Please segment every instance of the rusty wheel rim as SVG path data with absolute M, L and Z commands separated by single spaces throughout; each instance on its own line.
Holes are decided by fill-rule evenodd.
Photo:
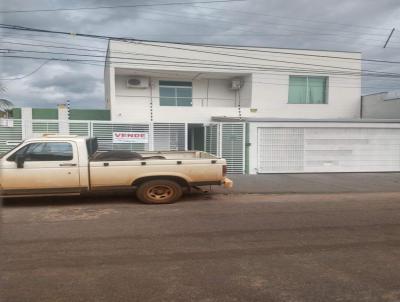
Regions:
M 173 188 L 169 186 L 165 185 L 156 185 L 158 186 L 154 186 L 148 189 L 146 193 L 147 197 L 153 200 L 160 201 L 166 200 L 172 196 L 173 196 L 174 192 Z

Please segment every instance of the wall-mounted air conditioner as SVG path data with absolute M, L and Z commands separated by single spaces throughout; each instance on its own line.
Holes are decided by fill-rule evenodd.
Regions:
M 144 77 L 132 77 L 127 80 L 127 88 L 132 88 L 143 89 L 149 87 L 149 79 Z
M 231 86 L 229 87 L 233 90 L 240 90 L 243 84 L 243 81 L 240 79 L 233 79 L 231 82 Z

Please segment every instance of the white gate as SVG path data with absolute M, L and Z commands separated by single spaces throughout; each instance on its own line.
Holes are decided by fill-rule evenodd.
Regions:
M 205 133 L 204 137 L 205 141 L 204 145 L 205 147 L 205 151 L 209 153 L 214 155 L 219 156 L 220 152 L 219 143 L 220 139 L 219 138 L 220 133 L 219 128 L 219 124 L 211 124 L 204 127 L 204 133 Z
M 22 141 L 23 137 L 23 129 L 22 122 L 21 120 L 3 119 L 2 118 L 0 125 L 0 154 L 6 152 L 14 147 Z
M 187 149 L 187 124 L 183 123 L 154 123 L 153 129 L 154 133 L 154 150 L 174 150 L 181 151 Z
M 218 156 L 225 158 L 228 165 L 228 173 L 235 174 L 243 174 L 245 169 L 245 123 L 218 123 L 205 126 L 205 151 Z
M 228 173 L 243 174 L 245 169 L 245 123 L 221 123 L 221 138 L 220 142 L 221 146 L 221 156 L 227 160 L 228 166 Z
M 258 158 L 257 167 L 259 173 L 321 172 L 367 172 L 390 171 L 400 171 L 400 129 L 392 128 L 380 128 L 316 127 L 259 127 L 257 131 Z

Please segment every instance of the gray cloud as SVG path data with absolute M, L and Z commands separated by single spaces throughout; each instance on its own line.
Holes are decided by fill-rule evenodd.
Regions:
M 161 40 L 279 47 L 361 51 L 365 57 L 400 61 L 400 5 L 398 0 L 324 0 L 300 0 L 292 1 L 270 0 L 249 0 L 244 2 L 187 6 L 137 8 L 20 14 L 0 14 L 2 23 L 66 31 Z M 1 94 L 19 106 L 51 107 L 69 98 L 76 107 L 104 107 L 103 67 L 67 62 L 59 62 L 53 61 L 31 76 L 20 80 L 10 81 L 1 81 L 7 90 Z M 7 42 L 40 43 L 71 47 L 75 46 L 106 49 L 106 42 L 85 38 L 71 37 L 34 33 L 2 31 L 3 39 L 2 48 L 27 49 L 38 49 L 31 47 L 5 43 Z M 133 1 L 88 0 L 84 1 L 48 0 L 27 1 L 21 0 L 3 0 L 1 10 L 92 6 L 126 4 Z M 44 60 L 0 58 L 0 78 L 11 78 L 27 74 L 39 66 Z M 365 78 L 363 82 L 364 93 L 400 88 L 400 79 L 387 79 Z M 362 68 L 400 73 L 400 65 L 365 63 Z M 381 48 L 392 26 L 399 28 L 388 48 Z M 41 50 L 61 52 L 60 49 L 41 48 Z M 346 24 L 360 25 L 364 27 L 350 26 Z M 52 57 L 65 58 L 61 54 Z M 146 3 L 144 0 L 135 3 Z M 49 58 L 48 54 L 42 58 Z

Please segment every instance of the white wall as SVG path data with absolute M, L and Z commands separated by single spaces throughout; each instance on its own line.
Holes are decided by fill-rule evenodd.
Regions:
M 153 114 L 153 121 L 162 122 L 210 122 L 210 116 L 238 116 L 238 110 L 235 106 L 235 91 L 231 90 L 229 87 L 231 81 L 227 79 L 201 79 L 192 81 L 193 93 L 193 102 L 192 107 L 172 107 L 159 105 L 159 80 L 165 80 L 169 78 L 150 78 L 151 86 L 144 89 L 128 88 L 126 84 L 127 80 L 133 76 L 125 75 L 115 75 L 115 96 L 111 108 L 111 117 L 113 121 L 128 121 L 147 122 L 151 120 L 151 107 Z M 250 94 L 251 88 L 247 92 L 243 92 L 241 98 L 245 104 L 250 104 Z M 178 80 L 187 81 L 191 81 L 191 79 L 183 79 Z M 244 112 L 249 112 L 248 108 L 244 108 Z
M 110 71 L 122 69 L 126 72 L 131 69 L 133 74 L 138 72 L 153 74 L 154 84 L 164 73 L 170 73 L 174 79 L 181 74 L 190 72 L 203 76 L 193 80 L 193 108 L 159 107 L 158 102 L 154 102 L 154 118 L 161 121 L 208 122 L 212 116 L 223 116 L 238 117 L 238 110 L 230 100 L 235 98 L 235 92 L 227 88 L 235 74 L 241 74 L 244 79 L 244 85 L 240 93 L 243 117 L 300 118 L 320 119 L 325 118 L 354 118 L 360 116 L 361 88 L 361 79 L 359 75 L 361 68 L 360 53 L 262 48 L 223 49 L 219 48 L 162 43 L 139 44 L 110 41 Z M 315 75 L 328 77 L 328 104 L 288 104 L 288 93 L 289 75 Z M 117 77 L 115 98 L 111 97 L 112 120 L 126 120 L 141 119 L 148 120 L 150 102 L 145 98 L 135 101 L 125 94 L 135 94 L 139 92 L 127 91 L 123 86 L 123 80 Z M 210 79 L 208 86 L 204 74 L 226 74 L 226 79 Z M 153 96 L 158 98 L 158 87 L 153 85 Z M 352 75 L 334 75 L 344 69 Z M 207 93 L 207 85 L 209 99 L 208 108 L 204 105 Z M 110 88 L 114 79 L 110 73 Z M 113 56 L 123 57 L 117 60 Z M 260 70 L 260 68 L 269 68 L 269 70 Z M 282 69 L 292 69 L 284 72 Z

